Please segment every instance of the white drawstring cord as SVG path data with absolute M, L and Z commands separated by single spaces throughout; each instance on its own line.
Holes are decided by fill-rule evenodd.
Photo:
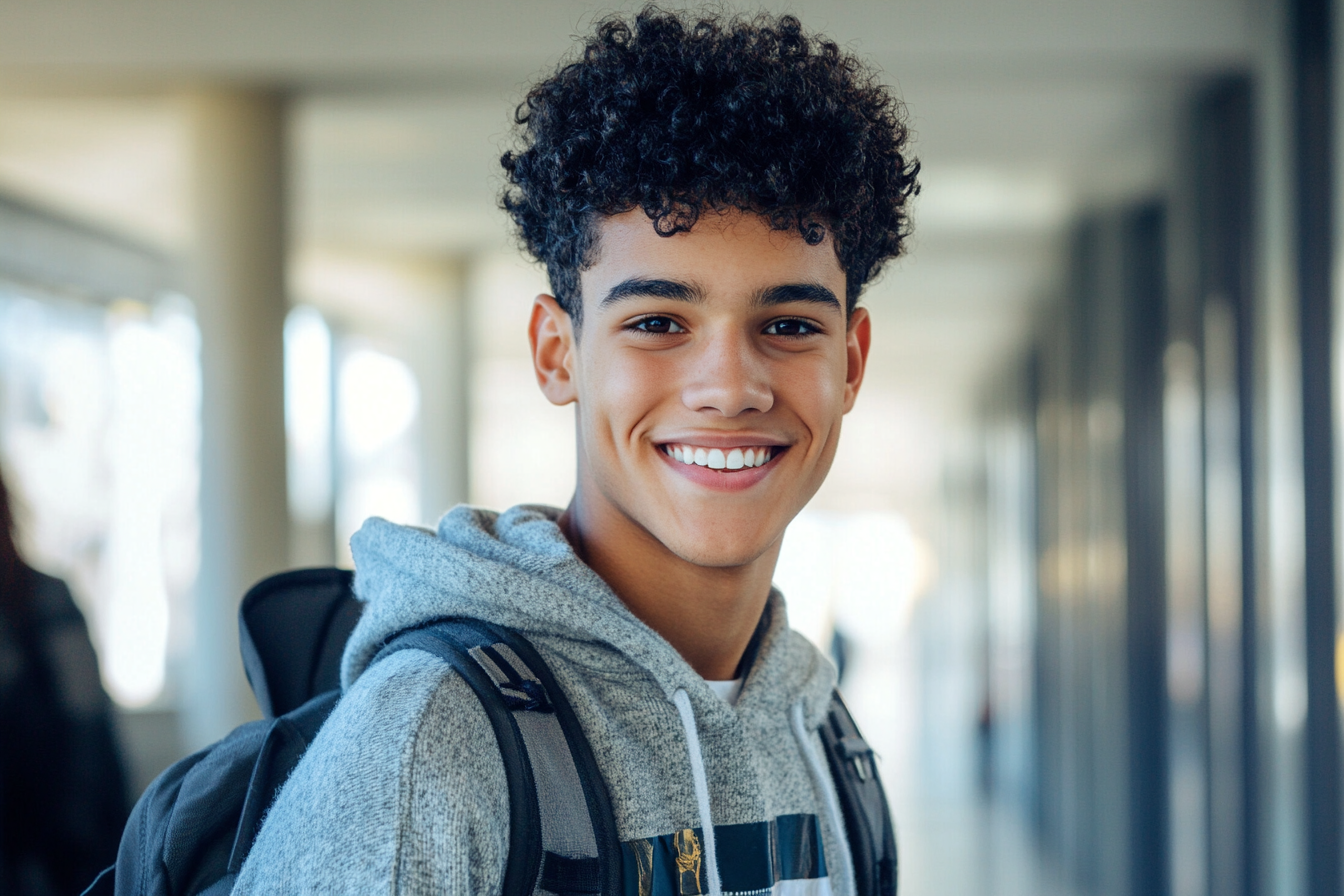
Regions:
M 798 701 L 791 707 L 790 720 L 793 733 L 808 764 L 817 787 L 822 792 L 827 812 L 829 816 L 835 843 L 841 855 L 843 886 L 839 890 L 841 894 L 856 894 L 853 862 L 845 826 L 834 784 L 829 771 L 813 747 L 804 719 L 802 701 Z
M 693 783 L 697 799 L 703 835 L 709 889 L 708 896 L 723 896 L 717 862 L 715 835 L 711 816 L 709 790 L 694 716 L 689 697 L 684 689 L 678 689 L 674 694 L 674 702 L 679 711 L 686 737 L 692 770 Z

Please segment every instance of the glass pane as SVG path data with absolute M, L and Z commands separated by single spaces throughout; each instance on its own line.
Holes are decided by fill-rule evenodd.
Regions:
M 189 634 L 188 600 L 199 565 L 199 481 L 200 393 L 199 336 L 190 303 L 178 296 L 165 297 L 152 306 L 127 300 L 104 307 L 76 303 L 30 290 L 0 285 L 0 441 L 9 481 L 22 506 L 20 526 L 28 558 L 36 566 L 67 579 L 86 613 L 99 655 L 104 682 L 111 696 L 124 706 L 145 706 L 163 697 L 169 660 Z

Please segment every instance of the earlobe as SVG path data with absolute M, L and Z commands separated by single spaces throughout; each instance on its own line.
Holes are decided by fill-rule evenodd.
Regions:
M 867 308 L 857 308 L 852 312 L 847 331 L 846 347 L 847 363 L 845 390 L 844 412 L 848 413 L 852 408 L 862 383 L 871 341 L 871 321 Z
M 560 406 L 575 402 L 577 395 L 574 387 L 573 368 L 574 336 L 572 322 L 569 315 L 551 295 L 541 294 L 535 299 L 529 324 L 529 336 L 536 377 L 542 392 L 551 403 Z

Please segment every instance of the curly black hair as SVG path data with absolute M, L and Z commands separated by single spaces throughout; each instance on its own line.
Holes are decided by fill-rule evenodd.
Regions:
M 526 249 L 546 266 L 555 296 L 577 325 L 580 319 L 579 272 L 595 260 L 598 217 L 641 208 L 664 237 L 692 229 L 702 211 L 735 209 L 762 215 L 777 230 L 797 229 L 810 244 L 821 243 L 828 227 L 847 281 L 847 308 L 852 310 L 860 292 L 888 260 L 899 255 L 910 230 L 908 199 L 917 192 L 918 162 L 908 155 L 904 107 L 857 57 L 824 38 L 806 33 L 796 17 L 763 15 L 747 19 L 704 13 L 694 18 L 647 5 L 630 23 L 616 15 L 600 22 L 577 56 L 532 88 L 515 112 L 517 147 L 500 158 L 508 180 L 500 205 L 512 216 Z

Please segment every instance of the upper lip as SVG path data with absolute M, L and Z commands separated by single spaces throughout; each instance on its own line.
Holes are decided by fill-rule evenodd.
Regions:
M 675 436 L 658 438 L 655 443 L 659 445 L 688 445 L 698 447 L 727 449 L 753 447 L 787 447 L 789 443 L 779 438 L 752 432 L 720 432 L 681 433 Z

